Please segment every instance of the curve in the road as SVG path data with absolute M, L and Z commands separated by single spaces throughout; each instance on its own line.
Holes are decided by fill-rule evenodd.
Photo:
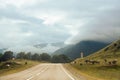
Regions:
M 44 63 L 46 64 L 41 64 L 26 70 L 16 73 L 9 75 L 1 77 L 0 76 L 0 80 L 75 80 L 66 70 L 62 65 L 63 64 L 58 64 Z

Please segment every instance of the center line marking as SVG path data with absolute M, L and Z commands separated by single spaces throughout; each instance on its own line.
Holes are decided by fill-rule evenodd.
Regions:
M 40 72 L 36 74 L 37 76 L 44 72 L 44 71 L 48 69 L 48 68 L 49 67 L 45 68 Z M 36 76 L 33 76 L 27 79 L 25 80 L 30 80 L 34 77 Z
M 36 74 L 38 76 L 39 75 L 48 69 L 48 67 L 46 68 L 40 72 Z
M 31 80 L 33 77 L 33 76 L 29 78 L 26 80 Z

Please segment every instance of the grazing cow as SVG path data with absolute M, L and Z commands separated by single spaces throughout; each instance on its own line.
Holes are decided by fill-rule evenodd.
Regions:
M 74 64 L 76 64 L 76 61 L 74 61 Z
M 80 63 L 81 67 L 83 64 L 84 63 Z
M 116 65 L 117 63 L 117 59 L 114 59 L 112 62 L 113 65 Z
M 92 60 L 85 60 L 86 64 L 91 63 L 89 64 L 94 64 L 97 63 L 95 64 L 100 64 L 100 61 Z
M 86 64 L 90 62 L 90 60 L 85 60 L 85 62 Z
M 26 65 L 29 63 L 25 62 L 25 66 Z
M 108 62 L 109 65 L 116 65 L 117 63 L 117 59 L 115 59 L 113 60 Z
M 99 61 L 91 60 L 90 63 L 93 64 L 100 64 L 100 62 Z
M 109 61 L 108 64 L 111 65 L 112 63 L 113 62 Z
M 107 59 L 104 59 L 105 64 L 107 61 Z

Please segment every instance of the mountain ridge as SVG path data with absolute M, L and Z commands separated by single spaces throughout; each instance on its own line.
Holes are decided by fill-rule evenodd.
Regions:
M 103 48 L 100 50 L 86 57 L 87 58 L 102 58 L 100 59 L 109 58 L 119 58 L 120 56 L 120 39 L 118 40 L 117 40 L 113 42 L 109 45 L 104 48 Z
M 110 43 L 106 43 L 97 41 L 85 40 L 87 41 L 82 41 L 74 45 L 67 46 L 58 50 L 53 53 L 53 54 L 57 54 L 55 55 L 60 54 L 64 54 L 68 56 L 73 59 L 78 58 L 80 57 L 80 53 L 83 52 L 85 57 L 86 56 L 87 56 L 101 49 L 109 44 Z

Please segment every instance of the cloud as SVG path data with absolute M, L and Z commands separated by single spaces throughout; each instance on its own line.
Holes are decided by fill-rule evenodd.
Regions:
M 48 45 L 42 48 L 39 48 L 35 47 L 32 45 L 21 46 L 17 46 L 11 47 L 6 50 L 7 51 L 11 50 L 16 53 L 22 52 L 26 52 L 27 54 L 27 52 L 36 53 L 40 53 L 38 54 L 45 53 L 49 53 L 50 54 L 59 49 L 61 48 L 59 47 L 57 47 L 50 44 L 48 44 Z
M 0 31 L 1 29 L 0 36 L 1 37 L 0 44 L 1 44 L 0 48 L 13 47 L 17 45 L 27 45 L 31 44 L 31 45 L 39 43 L 54 42 L 64 41 L 69 35 L 68 33 L 64 31 L 61 27 L 62 27 L 62 25 L 56 24 L 57 25 L 51 26 L 51 27 L 43 23 L 46 23 L 46 20 L 38 18 L 32 16 L 27 14 L 23 14 L 23 12 L 13 5 L 8 5 L 8 7 L 2 8 L 0 8 L 1 13 L 0 14 Z M 58 29 L 57 27 L 53 27 L 56 26 L 58 26 Z M 50 21 L 49 19 L 48 23 Z
M 119 19 L 120 13 L 120 6 L 116 3 L 114 4 L 103 5 L 102 7 L 99 7 L 100 11 L 98 15 L 98 13 L 95 15 L 91 15 L 91 17 L 87 17 L 86 19 L 87 21 L 88 22 L 79 27 L 80 28 L 76 30 L 76 33 L 78 33 L 74 35 L 67 39 L 65 43 L 70 44 L 72 43 L 73 44 L 77 43 L 84 40 L 92 40 L 106 42 L 110 42 L 112 41 L 120 38 L 120 23 Z M 112 2 L 114 3 L 114 1 Z M 105 7 L 106 6 L 108 7 Z
M 18 1 L 14 0 L 1 0 L 0 3 L 0 30 L 0 38 L 1 36 L 0 43 L 0 48 L 10 47 L 14 47 L 17 45 L 23 46 L 32 45 L 39 43 L 46 43 L 59 42 L 63 42 L 63 41 L 68 44 L 73 44 L 83 40 L 94 40 L 108 42 L 120 38 L 119 33 L 120 35 L 120 21 L 119 19 L 120 15 L 120 11 L 119 0 L 68 0 L 57 0 L 59 1 L 53 0 L 22 0 Z

